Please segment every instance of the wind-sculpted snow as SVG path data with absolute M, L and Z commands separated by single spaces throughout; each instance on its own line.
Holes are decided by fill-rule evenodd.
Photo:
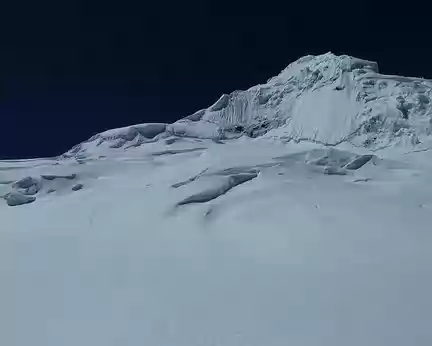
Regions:
M 292 63 L 277 76 L 269 79 L 267 83 L 255 86 L 245 91 L 235 91 L 230 94 L 223 94 L 213 105 L 187 116 L 172 124 L 145 124 L 110 130 L 97 135 L 71 149 L 63 158 L 95 157 L 118 150 L 124 151 L 161 140 L 167 140 L 167 144 L 175 138 L 196 138 L 220 140 L 236 139 L 242 136 L 255 137 L 261 136 L 286 141 L 307 141 L 334 146 L 345 142 L 357 146 L 377 150 L 391 146 L 414 147 L 428 140 L 432 130 L 432 81 L 416 78 L 382 75 L 378 73 L 378 65 L 374 62 L 355 58 L 344 55 L 340 56 L 327 53 L 319 56 L 306 56 Z
M 13 184 L 12 183 L 12 187 L 16 189 L 19 192 L 25 195 L 35 195 L 40 190 L 41 186 L 41 181 L 32 177 L 29 176 L 21 179 Z
M 176 155 L 175 154 L 187 153 L 192 152 L 205 150 L 207 148 L 197 147 L 197 148 L 183 149 L 177 149 L 160 151 L 152 153 L 153 156 Z
M 222 195 L 226 193 L 233 188 L 257 177 L 259 175 L 256 173 L 239 173 L 241 174 L 231 175 L 225 178 L 214 186 L 206 189 L 198 193 L 192 195 L 184 199 L 177 203 L 178 206 L 195 203 L 202 203 L 207 202 L 213 200 Z
M 56 179 L 63 179 L 72 180 L 76 178 L 76 174 L 64 175 L 55 175 L 49 174 L 47 175 L 41 175 L 41 179 L 42 178 L 46 180 L 52 181 Z
M 12 191 L 4 196 L 4 198 L 6 202 L 9 206 L 18 206 L 31 203 L 35 201 L 37 197 L 30 196 L 18 191 Z
M 95 135 L 86 141 L 75 146 L 61 157 L 63 158 L 78 157 L 84 157 L 89 154 L 94 155 L 98 153 L 102 154 L 109 149 L 126 149 L 139 146 L 145 143 L 150 143 L 157 140 L 157 136 L 163 134 L 166 129 L 166 124 L 154 123 L 150 123 L 148 124 L 144 124 L 134 125 L 122 128 L 109 130 Z
M 325 167 L 328 175 L 331 171 L 346 172 L 343 170 L 357 170 L 361 168 L 369 162 L 373 162 L 374 166 L 376 164 L 373 159 L 378 157 L 369 154 L 361 155 L 351 152 L 330 148 L 320 148 L 296 153 L 274 158 L 275 161 L 282 164 L 301 163 L 321 167 Z
M 345 166 L 343 167 L 346 169 L 352 170 L 356 170 L 360 168 L 370 161 L 370 160 L 374 158 L 374 156 L 372 155 L 360 155 L 355 158 Z
M 83 183 L 76 183 L 79 179 L 76 173 L 64 174 L 43 173 L 39 175 L 29 176 L 23 177 L 15 181 L 13 180 L 5 181 L 1 182 L 0 194 L 9 206 L 17 206 L 31 203 L 36 201 L 39 197 L 55 193 L 56 196 L 60 196 L 66 193 L 79 190 L 83 188 Z M 13 167 L 7 172 L 11 178 L 20 176 L 23 169 L 26 173 L 31 168 L 37 168 L 29 164 L 29 168 Z M 51 172 L 55 171 L 52 165 L 44 167 L 42 164 L 41 170 Z M 59 168 L 62 173 L 65 169 L 60 164 Z

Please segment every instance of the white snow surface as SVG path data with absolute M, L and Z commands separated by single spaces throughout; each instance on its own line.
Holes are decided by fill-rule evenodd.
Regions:
M 265 84 L 223 96 L 213 105 L 173 124 L 144 124 L 106 131 L 79 145 L 59 158 L 0 161 L 0 224 L 0 345 L 10 346 L 143 345 L 160 346 L 274 346 L 288 345 L 317 346 L 380 346 L 431 345 L 432 285 L 430 214 L 432 210 L 432 153 L 429 146 L 429 80 L 378 75 L 376 63 L 329 54 L 301 58 Z M 18 203 L 32 198 L 33 202 L 10 206 L 6 200 L 19 195 Z

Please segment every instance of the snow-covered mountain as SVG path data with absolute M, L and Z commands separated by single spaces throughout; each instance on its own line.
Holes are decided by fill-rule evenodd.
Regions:
M 245 91 L 238 91 L 223 95 L 207 109 L 203 109 L 172 124 L 144 124 L 103 132 L 78 145 L 64 155 L 68 157 L 75 155 L 84 156 L 103 151 L 105 147 L 126 149 L 150 142 L 172 137 L 207 138 L 218 140 L 232 139 L 244 135 L 252 137 L 265 136 L 287 141 L 311 141 L 328 145 L 335 145 L 345 142 L 358 146 L 375 149 L 396 145 L 409 145 L 414 146 L 427 140 L 432 130 L 432 105 L 430 101 L 432 86 L 432 82 L 425 79 L 383 75 L 378 73 L 378 67 L 376 63 L 347 56 L 336 56 L 330 53 L 317 56 L 306 56 L 291 64 L 278 75 L 264 84 L 253 87 Z
M 432 342 L 432 298 L 432 263 L 430 219 L 432 208 L 431 94 L 432 82 L 424 79 L 380 75 L 374 62 L 329 54 L 301 58 L 265 84 L 222 96 L 215 104 L 171 124 L 142 124 L 106 131 L 96 135 L 57 158 L 0 161 L 0 236 L 0 344 L 17 346 L 136 345 L 167 346 L 273 346 L 288 345 L 429 346 Z

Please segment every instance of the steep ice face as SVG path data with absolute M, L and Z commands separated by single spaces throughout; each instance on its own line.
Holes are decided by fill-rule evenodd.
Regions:
M 215 104 L 199 113 L 199 119 L 186 118 L 170 126 L 176 128 L 180 123 L 182 127 L 193 122 L 217 124 L 219 137 L 231 132 L 242 132 L 253 137 L 261 136 L 269 131 L 275 136 L 295 139 L 306 138 L 332 144 L 342 140 L 348 134 L 355 130 L 356 125 L 352 119 L 361 111 L 361 104 L 356 101 L 356 93 L 355 70 L 358 74 L 365 73 L 377 73 L 378 69 L 376 63 L 345 56 L 338 57 L 329 53 L 317 57 L 309 56 L 302 58 L 291 64 L 277 76 L 269 80 L 266 84 L 255 86 L 245 91 L 237 91 L 227 95 L 223 95 Z M 270 131 L 274 129 L 279 129 L 279 132 Z
M 344 55 L 338 56 L 330 53 L 317 56 L 305 56 L 292 63 L 277 76 L 270 79 L 266 83 L 252 87 L 245 91 L 235 91 L 230 94 L 223 94 L 214 104 L 172 124 L 146 124 L 111 130 L 97 135 L 66 153 L 66 157 L 91 154 L 117 148 L 126 149 L 167 137 L 206 138 L 218 140 L 237 138 L 241 136 L 258 137 L 262 136 L 287 141 L 309 141 L 330 145 L 335 145 L 345 142 L 374 150 L 393 145 L 414 146 L 420 143 L 430 135 L 432 130 L 432 109 L 431 98 L 432 82 L 424 79 L 382 75 L 378 73 L 378 65 L 374 62 L 355 58 Z
M 358 78 L 359 90 L 355 100 L 363 106 L 357 116 L 359 126 L 350 139 L 352 143 L 368 147 L 368 146 L 383 147 L 397 144 L 404 145 L 415 145 L 425 141 L 431 133 L 432 116 L 431 97 L 432 84 L 429 80 L 372 74 L 366 74 Z

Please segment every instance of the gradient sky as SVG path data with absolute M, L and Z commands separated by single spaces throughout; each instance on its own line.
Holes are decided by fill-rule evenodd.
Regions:
M 328 10 L 329 15 L 316 8 L 311 12 L 311 2 L 294 6 L 289 2 L 284 6 L 268 4 L 265 11 L 259 6 L 224 5 L 220 2 L 160 2 L 150 4 L 146 1 L 25 1 L 2 4 L 0 26 L 0 114 L 2 134 L 0 138 L 0 158 L 24 158 L 53 156 L 63 153 L 75 144 L 106 129 L 144 122 L 172 122 L 212 103 L 222 94 L 264 82 L 296 59 L 307 54 L 320 54 L 328 51 L 378 61 L 383 73 L 432 77 L 432 54 L 430 40 L 430 18 L 422 12 L 411 18 L 400 12 L 397 16 L 364 10 L 354 13 L 350 9 Z M 362 9 L 377 8 L 374 2 L 361 1 Z

